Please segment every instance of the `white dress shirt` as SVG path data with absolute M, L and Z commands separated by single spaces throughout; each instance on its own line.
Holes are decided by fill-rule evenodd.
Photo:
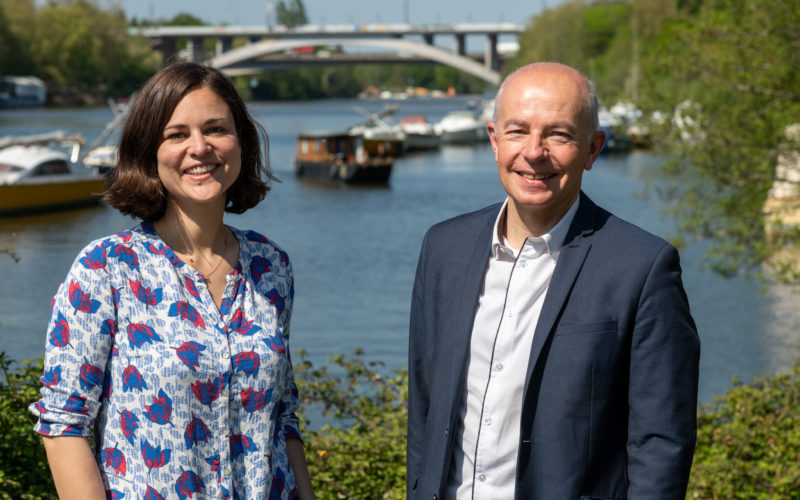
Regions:
M 516 467 L 519 442 L 523 390 L 535 328 L 564 238 L 578 207 L 578 199 L 554 228 L 540 237 L 528 237 L 519 251 L 510 247 L 503 234 L 504 221 L 508 203 L 508 198 L 500 211 L 494 227 L 491 252 L 486 268 L 483 285 L 476 308 L 466 372 L 466 391 L 461 403 L 452 463 L 450 467 L 445 497 L 449 500 L 514 499 Z

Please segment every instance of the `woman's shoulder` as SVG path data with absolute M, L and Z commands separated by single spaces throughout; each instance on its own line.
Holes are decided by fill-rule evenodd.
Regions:
M 240 243 L 244 243 L 247 248 L 245 249 L 248 253 L 255 254 L 271 253 L 275 252 L 288 259 L 286 252 L 276 243 L 272 240 L 261 234 L 252 230 L 242 230 L 229 226 L 239 239 Z
M 115 257 L 119 260 L 125 261 L 130 265 L 138 260 L 136 246 L 145 245 L 152 239 L 149 234 L 145 223 L 127 229 L 92 240 L 83 247 L 76 258 L 76 265 L 81 264 L 88 269 L 106 269 L 107 264 Z

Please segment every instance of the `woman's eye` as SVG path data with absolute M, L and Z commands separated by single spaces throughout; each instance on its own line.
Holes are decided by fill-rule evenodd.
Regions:
M 211 134 L 222 134 L 226 133 L 226 129 L 223 127 L 210 127 L 206 132 L 206 133 Z
M 167 135 L 166 139 L 172 141 L 179 141 L 185 138 L 187 136 L 183 133 L 179 132 L 175 132 L 168 135 Z

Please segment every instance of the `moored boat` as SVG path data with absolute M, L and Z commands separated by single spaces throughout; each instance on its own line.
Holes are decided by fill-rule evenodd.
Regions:
M 435 125 L 435 130 L 439 134 L 442 144 L 474 144 L 478 142 L 483 142 L 488 140 L 488 133 L 484 124 L 476 113 L 468 110 L 451 111 Z
M 304 133 L 298 135 L 297 149 L 294 168 L 295 175 L 299 178 L 350 183 L 386 183 L 390 176 L 394 160 L 392 156 L 385 155 L 371 154 L 364 148 L 363 139 L 359 136 L 354 136 L 345 131 L 340 133 Z
M 400 127 L 406 137 L 406 151 L 435 149 L 439 147 L 440 143 L 440 138 L 433 125 L 428 122 L 424 115 L 419 114 L 403 116 L 400 121 Z
M 60 133 L 35 136 L 0 139 L 0 145 L 5 145 L 0 151 L 0 215 L 5 215 L 45 211 L 96 203 L 105 187 L 106 177 L 78 162 L 80 148 L 83 144 L 83 138 L 78 135 L 70 136 Z M 62 146 L 71 145 L 71 155 L 44 144 L 56 142 Z
M 0 76 L 0 108 L 9 108 L 32 107 L 44 106 L 47 99 L 46 84 L 40 79 L 33 76 Z

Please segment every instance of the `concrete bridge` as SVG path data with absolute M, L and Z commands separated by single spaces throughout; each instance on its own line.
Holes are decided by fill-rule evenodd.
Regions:
M 231 75 L 253 74 L 263 72 L 268 65 L 294 65 L 332 62 L 330 51 L 317 51 L 317 56 L 298 58 L 298 50 L 313 47 L 358 47 L 357 56 L 350 54 L 349 63 L 383 60 L 388 58 L 374 55 L 367 57 L 367 49 L 375 49 L 383 54 L 390 53 L 396 58 L 431 61 L 456 68 L 496 85 L 500 80 L 500 63 L 499 40 L 500 36 L 515 37 L 523 30 L 521 25 L 510 23 L 488 24 L 490 23 L 448 25 L 309 25 L 293 28 L 282 27 L 200 26 L 132 28 L 132 32 L 149 38 L 156 49 L 161 51 L 167 59 L 177 54 L 177 41 L 185 38 L 188 47 L 178 55 L 197 62 L 207 62 Z M 466 53 L 466 36 L 485 38 L 483 58 L 472 57 Z M 433 43 L 437 37 L 453 37 L 453 47 L 450 51 Z M 204 41 L 213 38 L 215 49 L 209 54 L 204 49 Z

